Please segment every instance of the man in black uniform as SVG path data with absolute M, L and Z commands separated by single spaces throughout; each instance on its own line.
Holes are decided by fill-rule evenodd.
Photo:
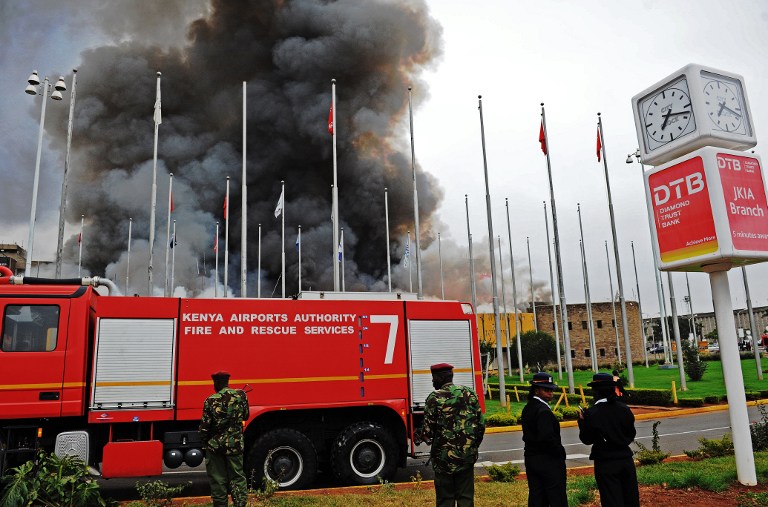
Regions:
M 549 407 L 549 403 L 553 397 L 553 392 L 558 386 L 553 383 L 552 376 L 544 372 L 539 372 L 534 375 L 531 385 L 528 402 L 522 411 L 521 420 L 523 433 L 525 466 L 529 490 L 528 507 L 539 506 L 567 506 L 565 452 L 561 443 L 559 423 Z
M 593 381 L 587 385 L 593 388 L 595 405 L 579 416 L 579 438 L 585 444 L 593 446 L 589 457 L 594 461 L 595 477 L 600 494 L 601 506 L 606 507 L 640 507 L 637 478 L 632 451 L 628 445 L 634 441 L 636 433 L 633 414 L 627 405 L 617 399 L 615 390 L 616 384 L 612 375 L 605 373 L 598 373 L 593 376 Z

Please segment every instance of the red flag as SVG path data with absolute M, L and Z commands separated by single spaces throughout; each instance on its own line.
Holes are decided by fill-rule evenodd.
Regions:
M 333 135 L 334 133 L 334 121 L 333 123 L 334 116 L 333 103 L 331 103 L 330 110 L 329 109 L 328 128 L 328 132 Z
M 597 159 L 599 163 L 601 160 L 601 152 L 602 146 L 599 127 L 598 126 L 597 135 L 596 147 Z
M 174 203 L 172 194 L 171 193 L 170 200 L 170 211 L 173 212 L 174 210 Z
M 223 205 L 224 215 L 225 221 L 228 217 L 228 199 L 226 195 L 225 194 L 224 204 Z
M 215 238 L 214 243 L 214 249 L 213 247 L 214 252 L 217 252 L 218 250 L 218 238 Z
M 542 120 L 540 130 L 539 141 L 541 145 L 541 149 L 544 154 L 547 155 L 547 145 L 545 133 L 543 123 L 543 118 Z
M 78 245 L 81 244 L 82 238 L 82 233 L 79 233 L 78 236 Z

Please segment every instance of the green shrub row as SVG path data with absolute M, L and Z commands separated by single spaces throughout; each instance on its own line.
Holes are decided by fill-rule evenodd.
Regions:
M 520 424 L 520 413 L 513 413 L 509 414 L 501 413 L 497 413 L 486 416 L 485 421 L 487 427 L 494 427 L 511 426 Z M 561 405 L 558 409 L 553 411 L 553 413 L 558 421 L 569 420 L 574 420 L 578 419 L 578 410 L 575 406 L 567 407 Z
M 636 389 L 625 388 L 627 395 L 627 402 L 634 405 L 664 406 L 668 406 L 672 405 L 672 394 L 670 390 L 658 389 L 646 389 L 634 388 Z

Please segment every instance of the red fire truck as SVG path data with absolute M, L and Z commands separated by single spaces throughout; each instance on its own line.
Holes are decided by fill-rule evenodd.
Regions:
M 389 477 L 416 452 L 413 436 L 421 424 L 425 399 L 432 390 L 429 364 L 447 361 L 455 366 L 455 382 L 479 390 L 481 378 L 476 319 L 470 303 L 416 300 L 411 294 L 304 293 L 295 299 L 196 299 L 100 295 L 93 286 L 103 282 L 115 290 L 114 284 L 102 279 L 48 280 L 3 276 L 0 280 L 3 343 L 0 349 L 0 465 L 5 466 L 28 459 L 38 447 L 81 457 L 105 478 L 160 475 L 163 467 L 198 466 L 203 458 L 197 431 L 205 398 L 212 393 L 211 372 L 224 369 L 231 373 L 230 385 L 247 391 L 251 418 L 244 424 L 247 475 L 275 480 L 282 488 L 299 489 L 312 485 L 318 470 L 332 470 L 343 484 L 372 484 Z

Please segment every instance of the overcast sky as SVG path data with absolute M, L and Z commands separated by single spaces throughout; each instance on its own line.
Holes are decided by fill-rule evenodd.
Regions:
M 527 271 L 526 236 L 530 238 L 534 282 L 549 284 L 542 201 L 549 203 L 545 158 L 539 147 L 540 102 L 545 103 L 568 302 L 583 302 L 576 203 L 581 203 L 593 301 L 610 298 L 604 241 L 608 241 L 613 270 L 614 264 L 603 167 L 594 154 L 598 110 L 602 114 L 626 298 L 637 299 L 630 241 L 635 243 L 644 314 L 659 315 L 640 166 L 624 162 L 637 145 L 630 100 L 633 95 L 691 62 L 744 75 L 758 140 L 768 128 L 768 65 L 764 62 L 768 41 L 768 3 L 757 1 L 598 1 L 590 2 L 485 0 L 481 2 L 428 0 L 431 15 L 442 27 L 442 54 L 422 76 L 429 90 L 413 89 L 415 153 L 421 169 L 435 176 L 444 193 L 438 212 L 443 238 L 466 250 L 466 219 L 463 196 L 467 193 L 476 256 L 488 256 L 485 193 L 477 95 L 482 94 L 494 236 L 501 235 L 503 262 L 509 263 L 504 198 L 509 198 L 518 277 Z M 0 107 L 0 196 L 31 194 L 40 103 L 23 93 L 26 78 L 33 68 L 55 77 L 79 66 L 82 49 L 131 38 L 140 22 L 142 42 L 168 47 L 184 42 L 185 22 L 203 12 L 203 2 L 190 2 L 170 19 L 147 14 L 102 20 L 95 1 L 1 0 L 0 5 L 0 61 L 2 65 Z M 55 242 L 40 239 L 55 236 L 61 178 L 61 153 L 44 144 L 35 257 L 54 258 Z M 26 243 L 29 208 L 3 214 L 0 241 Z M 748 267 L 754 306 L 768 305 L 768 266 Z M 707 275 L 690 274 L 694 311 L 711 311 L 712 305 Z M 740 273 L 731 272 L 732 297 L 737 308 L 746 305 Z M 673 275 L 680 312 L 686 291 L 684 274 Z M 67 224 L 68 235 L 76 234 L 79 224 Z M 124 7 L 138 2 L 119 0 Z

